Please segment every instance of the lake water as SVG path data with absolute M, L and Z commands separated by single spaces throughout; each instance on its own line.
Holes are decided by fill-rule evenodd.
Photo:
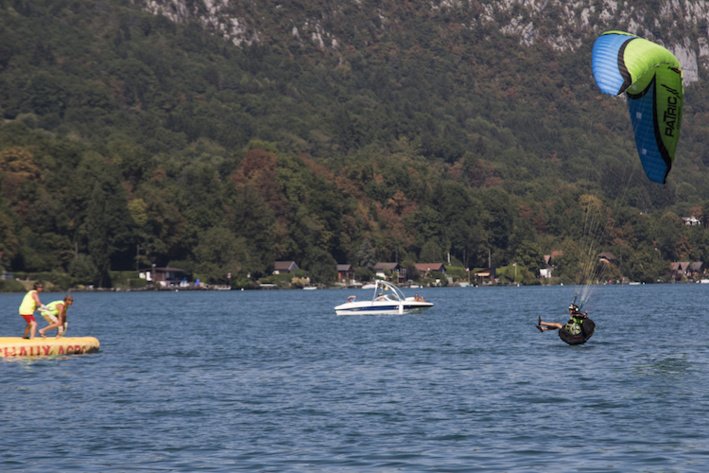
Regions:
M 706 472 L 709 465 L 709 343 L 706 324 L 709 301 L 709 285 L 600 286 L 588 313 L 598 327 L 588 344 L 568 347 L 554 332 L 539 333 L 533 326 L 539 314 L 546 320 L 564 322 L 574 287 L 428 288 L 416 290 L 436 305 L 425 314 L 388 316 L 335 316 L 333 308 L 351 294 L 368 297 L 366 290 L 254 291 L 77 294 L 69 315 L 69 336 L 96 336 L 102 344 L 98 354 L 34 360 L 0 359 L 0 471 L 44 472 L 230 472 L 237 471 L 282 472 Z M 1 336 L 20 336 L 25 325 L 17 313 L 22 294 L 1 294 Z M 42 294 L 44 303 L 61 298 L 60 294 Z

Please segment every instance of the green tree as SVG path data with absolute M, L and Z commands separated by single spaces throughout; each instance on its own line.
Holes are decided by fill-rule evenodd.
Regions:
M 195 273 L 210 283 L 224 284 L 227 280 L 227 275 L 231 273 L 235 274 L 243 270 L 250 265 L 250 255 L 244 238 L 237 238 L 231 231 L 224 227 L 213 227 L 202 234 L 194 251 L 197 262 L 194 269 Z
M 268 205 L 262 195 L 251 185 L 247 185 L 241 189 L 237 189 L 229 202 L 230 204 L 229 217 L 227 221 L 230 230 L 244 241 L 250 256 L 243 269 L 258 276 L 267 274 L 274 261 L 274 255 L 280 255 L 283 242 L 279 240 L 280 231 L 274 213 Z
M 442 249 L 440 247 L 435 241 L 430 240 L 424 244 L 421 250 L 419 257 L 419 262 L 433 263 L 440 262 L 444 261 Z
M 0 264 L 7 265 L 15 256 L 18 253 L 20 244 L 16 232 L 14 219 L 11 217 L 9 209 L 3 208 L 0 202 Z
M 108 283 L 108 272 L 110 268 L 110 259 L 108 239 L 108 223 L 105 209 L 106 205 L 106 196 L 103 192 L 99 183 L 96 183 L 90 198 L 87 212 L 86 225 L 87 245 L 88 253 L 92 260 L 94 265 L 97 270 L 97 278 L 92 282 L 101 287 L 107 287 L 103 285 Z
M 555 275 L 564 278 L 569 282 L 577 285 L 591 283 L 584 280 L 585 274 L 582 268 L 582 263 L 583 253 L 581 249 L 575 241 L 571 239 L 565 239 L 560 246 L 562 253 L 554 258 L 554 265 L 556 266 Z
M 630 280 L 639 282 L 652 283 L 665 276 L 669 271 L 669 265 L 666 261 L 662 260 L 658 251 L 652 246 L 646 243 L 641 243 L 629 254 L 624 267 L 627 268 L 627 275 Z
M 307 271 L 309 276 L 311 277 L 311 281 L 317 284 L 330 284 L 336 280 L 337 276 L 337 262 L 328 252 L 321 248 L 313 247 L 308 253 L 303 263 L 304 267 Z
M 93 284 L 100 279 L 100 271 L 96 266 L 92 257 L 82 253 L 78 253 L 69 265 L 69 273 L 75 283 L 87 285 Z
M 359 246 L 356 257 L 357 265 L 362 268 L 366 268 L 372 270 L 377 263 L 375 250 L 368 239 L 364 239 Z
M 658 220 L 654 230 L 657 238 L 657 247 L 663 259 L 677 262 L 682 252 L 678 246 L 681 238 L 684 227 L 681 218 L 671 211 L 666 211 Z
M 540 245 L 535 242 L 526 241 L 516 247 L 514 258 L 516 263 L 526 268 L 534 274 L 539 274 L 539 270 L 545 265 L 543 252 Z
M 513 211 L 514 206 L 511 201 L 510 196 L 502 189 L 494 188 L 485 192 L 482 197 L 484 207 L 490 219 L 486 221 L 486 232 L 491 246 L 504 252 L 509 247 L 508 242 L 517 217 Z M 507 257 L 503 255 L 503 260 L 497 262 L 498 265 L 506 262 Z
M 443 222 L 439 213 L 432 206 L 426 206 L 418 209 L 410 218 L 412 229 L 415 233 L 415 240 L 414 245 L 419 255 L 423 250 L 425 244 L 429 242 L 436 242 L 439 253 L 441 252 L 440 239 L 440 233 L 443 226 Z

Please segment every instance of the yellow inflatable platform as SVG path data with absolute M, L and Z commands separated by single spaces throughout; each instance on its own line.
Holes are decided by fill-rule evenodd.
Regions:
M 98 351 L 100 346 L 98 339 L 91 337 L 65 337 L 61 338 L 49 337 L 45 338 L 37 337 L 31 340 L 18 337 L 0 337 L 0 357 L 35 357 L 90 353 Z

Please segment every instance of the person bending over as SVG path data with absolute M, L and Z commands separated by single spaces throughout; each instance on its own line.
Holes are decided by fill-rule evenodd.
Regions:
M 64 299 L 59 301 L 54 301 L 46 305 L 47 309 L 41 311 L 42 315 L 51 325 L 39 330 L 40 335 L 44 338 L 46 338 L 46 331 L 56 328 L 57 330 L 57 334 L 56 338 L 62 337 L 66 332 L 68 323 L 67 322 L 67 311 L 69 306 L 73 305 L 73 297 L 70 295 L 66 295 Z

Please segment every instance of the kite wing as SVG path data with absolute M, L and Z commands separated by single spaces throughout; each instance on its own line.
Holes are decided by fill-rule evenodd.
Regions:
M 673 163 L 679 136 L 682 113 L 683 90 L 681 65 L 675 56 L 662 46 L 630 34 L 616 31 L 608 31 L 597 38 L 593 48 L 592 65 L 594 78 L 602 92 L 613 95 L 626 94 L 637 148 L 646 175 L 653 182 L 664 183 Z

